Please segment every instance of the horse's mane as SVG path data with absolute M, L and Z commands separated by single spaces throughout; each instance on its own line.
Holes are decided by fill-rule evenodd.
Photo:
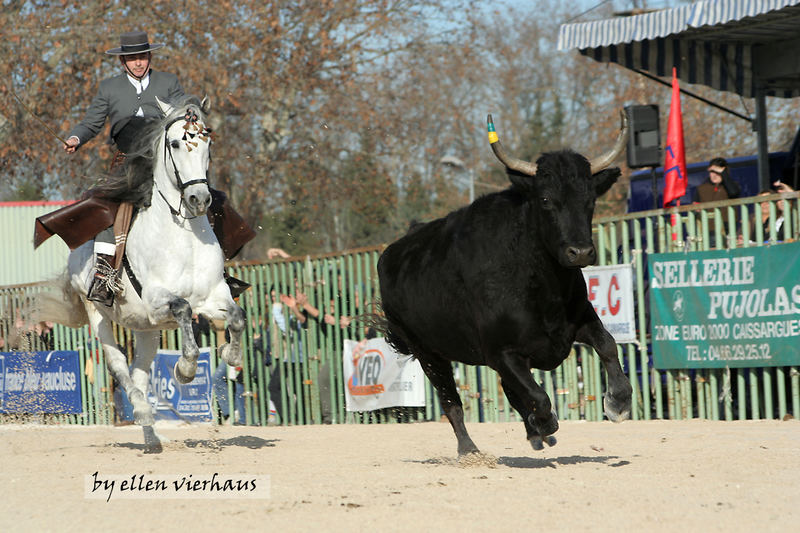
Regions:
M 140 119 L 141 126 L 132 150 L 127 154 L 124 163 L 113 172 L 103 174 L 88 194 L 98 196 L 121 202 L 131 202 L 136 208 L 149 207 L 153 185 L 153 168 L 158 146 L 167 124 L 173 119 L 184 115 L 190 106 L 197 109 L 200 120 L 204 120 L 201 109 L 201 101 L 197 98 L 189 95 L 179 103 L 170 102 L 174 110 L 167 116 L 160 119 Z

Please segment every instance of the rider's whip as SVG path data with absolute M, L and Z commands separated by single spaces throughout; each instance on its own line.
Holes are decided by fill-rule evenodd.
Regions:
M 11 93 L 22 107 L 31 115 L 52 135 L 60 141 L 65 145 L 67 144 L 65 140 L 51 129 L 48 125 L 27 106 L 17 95 L 14 91 L 12 87 L 9 86 L 8 88 Z

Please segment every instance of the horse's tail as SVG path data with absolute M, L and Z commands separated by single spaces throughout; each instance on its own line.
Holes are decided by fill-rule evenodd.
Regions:
M 36 322 L 46 321 L 53 322 L 72 328 L 80 327 L 88 323 L 88 315 L 80 296 L 74 289 L 70 283 L 69 273 L 65 270 L 60 277 L 49 281 L 44 284 L 41 291 L 35 295 L 32 308 L 32 316 Z

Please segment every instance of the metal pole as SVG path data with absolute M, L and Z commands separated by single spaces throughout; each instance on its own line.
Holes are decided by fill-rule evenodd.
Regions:
M 768 148 L 767 117 L 765 91 L 763 87 L 756 88 L 756 119 L 754 123 L 754 127 L 757 137 L 757 158 L 759 182 L 760 190 L 768 190 L 770 186 Z
M 651 185 L 653 200 L 653 204 L 652 209 L 658 209 L 658 198 L 657 181 L 656 170 L 655 172 L 656 167 L 650 167 L 651 171 Z

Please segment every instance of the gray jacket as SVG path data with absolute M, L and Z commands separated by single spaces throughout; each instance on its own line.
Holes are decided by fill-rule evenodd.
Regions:
M 111 127 L 110 134 L 112 140 L 135 114 L 140 106 L 146 118 L 161 118 L 161 112 L 155 100 L 156 96 L 163 102 L 177 102 L 184 97 L 184 92 L 175 74 L 151 71 L 148 87 L 139 96 L 125 73 L 103 80 L 100 84 L 99 90 L 82 121 L 72 129 L 69 136 L 78 136 L 82 145 L 97 135 L 103 128 L 106 118 L 110 119 Z

